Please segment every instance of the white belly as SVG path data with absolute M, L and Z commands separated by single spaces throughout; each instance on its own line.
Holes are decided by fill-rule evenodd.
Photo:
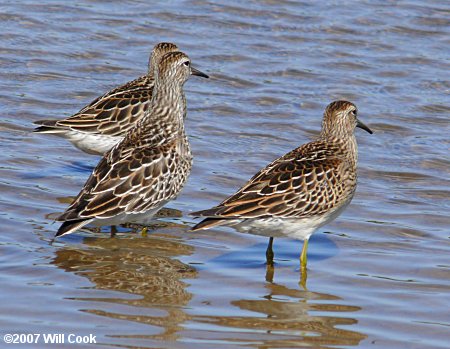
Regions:
M 71 142 L 78 148 L 83 151 L 90 154 L 97 155 L 102 155 L 109 150 L 124 138 L 122 137 L 118 137 L 87 133 L 75 131 L 68 131 L 60 135 L 66 138 Z
M 268 237 L 287 237 L 300 240 L 306 240 L 320 227 L 332 221 L 341 214 L 343 210 L 347 207 L 351 200 L 351 198 L 344 204 L 338 208 L 325 214 L 302 218 L 283 218 L 277 217 L 254 219 L 249 219 L 242 221 L 230 222 L 238 231 Z
M 166 204 L 166 201 L 157 208 L 141 213 L 133 213 L 131 214 L 123 213 L 110 218 L 103 219 L 99 218 L 95 218 L 90 224 L 95 226 L 99 226 L 118 225 L 126 223 L 138 223 L 144 225 L 150 222 L 156 213 L 162 206 Z

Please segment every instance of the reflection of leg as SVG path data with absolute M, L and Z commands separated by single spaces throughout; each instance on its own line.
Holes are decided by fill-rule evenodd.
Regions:
M 299 282 L 300 286 L 306 291 L 307 291 L 306 285 L 307 277 L 307 272 L 306 267 L 305 269 L 301 269 L 300 281 Z
M 112 238 L 113 236 L 114 238 L 117 233 L 117 229 L 115 225 L 112 225 L 111 228 L 110 233 L 110 237 Z
M 274 268 L 273 264 L 267 264 L 266 269 L 266 274 L 265 278 L 267 282 L 273 283 L 274 272 Z
M 304 242 L 302 250 L 300 257 L 300 263 L 302 273 L 304 270 L 306 273 L 307 259 L 307 255 L 308 243 L 309 239 L 306 239 Z
M 274 262 L 273 261 L 274 257 L 274 253 L 272 248 L 273 246 L 273 237 L 270 237 L 268 246 L 266 252 L 266 261 L 268 266 L 273 266 Z
M 302 251 L 300 257 L 300 274 L 301 272 L 299 284 L 304 290 L 306 290 L 307 270 L 306 265 L 307 267 L 307 252 L 309 239 L 305 239 L 303 245 Z

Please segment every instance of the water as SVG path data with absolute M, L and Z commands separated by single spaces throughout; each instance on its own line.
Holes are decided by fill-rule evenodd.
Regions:
M 437 1 L 351 1 L 345 2 L 243 1 L 211 2 L 181 0 L 152 2 L 133 0 L 110 3 L 97 0 L 74 2 L 3 1 L 0 5 L 0 99 L 1 103 L 0 184 L 1 333 L 36 333 L 93 334 L 104 348 L 319 348 L 342 347 L 379 348 L 447 348 L 450 340 L 449 149 L 449 4 Z M 157 41 L 173 41 L 189 54 L 195 66 L 211 75 L 210 80 L 192 78 L 186 85 L 189 110 L 187 126 L 195 156 L 194 170 L 180 198 L 167 206 L 182 213 L 181 217 L 165 218 L 145 236 L 124 228 L 115 240 L 104 234 L 76 234 L 49 244 L 58 226 L 51 221 L 80 189 L 98 158 L 83 154 L 62 139 L 30 133 L 35 119 L 67 117 L 103 92 L 145 72 L 149 51 Z M 266 238 L 240 234 L 228 228 L 188 234 L 187 229 L 195 222 L 187 213 L 211 206 L 232 193 L 263 165 L 318 134 L 323 108 L 337 98 L 347 98 L 358 105 L 361 119 L 376 132 L 373 136 L 357 129 L 360 152 L 359 186 L 352 204 L 335 222 L 319 230 L 310 241 L 307 285 L 299 285 L 299 240 L 275 239 L 276 269 L 271 281 L 266 281 L 265 258 Z M 47 347 L 42 342 L 15 347 Z M 63 347 L 94 347 L 67 344 Z

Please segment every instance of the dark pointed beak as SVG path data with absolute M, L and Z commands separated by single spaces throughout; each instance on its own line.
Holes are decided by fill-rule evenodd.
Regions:
M 357 122 L 356 127 L 360 128 L 366 131 L 370 134 L 373 134 L 372 130 L 366 125 L 359 120 L 357 120 Z
M 210 77 L 206 74 L 193 67 L 191 67 L 191 74 L 194 75 L 206 78 L 208 78 Z

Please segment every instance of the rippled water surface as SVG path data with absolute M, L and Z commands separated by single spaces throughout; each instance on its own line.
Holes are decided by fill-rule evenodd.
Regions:
M 0 2 L 0 99 L 2 107 L 0 119 L 0 203 L 1 333 L 55 333 L 96 334 L 98 345 L 107 348 L 319 348 L 342 347 L 381 348 L 447 348 L 450 341 L 449 140 L 450 5 L 443 1 L 221 1 L 76 1 L 25 1 Z M 35 119 L 68 117 L 102 93 L 145 72 L 150 48 L 159 41 L 172 41 L 190 55 L 195 66 L 211 75 L 209 80 L 193 78 L 186 84 L 188 103 L 188 129 L 195 158 L 194 170 L 181 196 L 169 205 L 168 217 L 157 220 L 146 236 L 124 227 L 115 239 L 104 233 L 77 233 L 49 244 L 58 227 L 52 220 L 79 190 L 99 158 L 83 154 L 63 139 L 31 133 Z M 302 242 L 286 239 L 275 239 L 275 275 L 266 275 L 265 258 L 266 238 L 240 234 L 231 229 L 220 228 L 198 233 L 187 232 L 195 221 L 187 213 L 209 207 L 229 195 L 265 164 L 318 134 L 323 108 L 332 100 L 346 98 L 358 105 L 361 119 L 375 131 L 374 136 L 357 129 L 359 145 L 359 186 L 351 206 L 333 223 L 319 229 L 310 241 L 307 283 L 301 286 L 298 257 Z M 42 343 L 15 347 L 46 347 Z

